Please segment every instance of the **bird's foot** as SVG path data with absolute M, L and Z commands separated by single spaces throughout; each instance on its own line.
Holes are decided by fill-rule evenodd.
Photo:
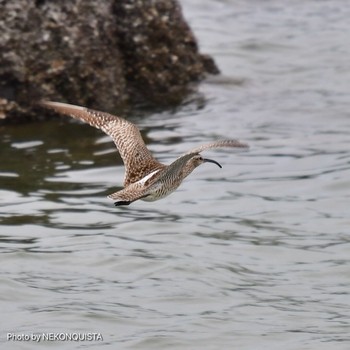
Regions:
M 132 202 L 130 201 L 118 201 L 113 203 L 115 204 L 113 205 L 118 206 L 128 205 Z

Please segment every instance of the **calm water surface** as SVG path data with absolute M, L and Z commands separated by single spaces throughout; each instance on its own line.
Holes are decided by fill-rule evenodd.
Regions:
M 2 128 L 0 156 L 0 280 L 1 326 L 0 341 L 6 348 L 33 349 L 39 346 L 34 342 L 7 342 L 7 334 L 78 333 L 100 332 L 104 340 L 72 342 L 67 341 L 41 342 L 41 347 L 128 349 L 350 349 L 350 131 L 349 56 L 350 4 L 343 1 L 275 1 L 183 0 L 185 13 L 201 43 L 202 50 L 213 54 L 224 74 L 201 84 L 199 93 L 178 109 L 141 117 L 129 116 L 140 127 L 149 147 L 160 160 L 168 163 L 193 146 L 221 138 L 238 138 L 252 145 L 249 151 L 220 150 L 207 152 L 206 156 L 221 162 L 223 170 L 208 163 L 197 169 L 177 192 L 161 201 L 152 203 L 137 202 L 129 207 L 116 208 L 105 196 L 122 185 L 123 166 L 108 137 L 93 128 L 65 120 Z

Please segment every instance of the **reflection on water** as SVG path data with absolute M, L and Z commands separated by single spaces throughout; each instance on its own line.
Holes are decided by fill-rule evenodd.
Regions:
M 97 343 L 111 349 L 225 349 L 234 347 L 241 349 L 347 349 L 350 339 L 349 332 L 350 180 L 350 136 L 348 77 L 349 48 L 347 44 L 350 9 L 343 1 L 308 1 L 294 3 L 245 1 L 185 1 L 186 14 L 200 38 L 204 50 L 215 54 L 224 75 L 204 83 L 200 92 L 176 110 L 131 117 L 140 127 L 149 147 L 161 161 L 168 163 L 193 146 L 216 139 L 236 137 L 249 143 L 251 147 L 248 152 L 224 150 L 211 151 L 209 156 L 222 164 L 224 169 L 204 165 L 196 170 L 175 193 L 161 201 L 152 203 L 137 202 L 127 207 L 115 208 L 105 195 L 122 187 L 123 166 L 112 142 L 96 129 L 66 120 L 1 128 L 0 175 L 0 301 L 4 324 L 0 342 L 6 343 L 6 333 L 79 332 L 101 332 L 104 340 Z M 95 346 L 96 342 L 83 342 L 77 346 Z M 26 342 L 27 349 L 38 345 Z M 70 347 L 68 343 L 59 342 L 61 347 Z

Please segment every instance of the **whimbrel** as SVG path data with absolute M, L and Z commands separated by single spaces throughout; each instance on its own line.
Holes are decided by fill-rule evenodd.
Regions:
M 236 147 L 245 148 L 249 146 L 236 140 L 223 140 L 205 144 L 191 150 L 177 159 L 169 165 L 165 165 L 159 162 L 155 159 L 147 148 L 137 127 L 130 122 L 122 118 L 106 113 L 78 106 L 63 103 L 48 101 L 42 101 L 39 105 L 52 109 L 57 112 L 64 114 L 85 122 L 96 128 L 100 129 L 112 138 L 120 154 L 125 166 L 124 189 L 111 194 L 107 197 L 115 201 L 115 206 L 128 205 L 133 202 L 140 199 L 146 201 L 155 201 L 164 198 L 177 189 L 185 178 L 197 167 L 206 162 L 214 163 L 221 168 L 220 164 L 214 160 L 203 158 L 199 153 L 210 148 L 229 147 Z

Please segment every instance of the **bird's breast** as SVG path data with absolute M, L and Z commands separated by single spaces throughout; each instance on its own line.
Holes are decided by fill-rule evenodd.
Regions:
M 155 201 L 163 198 L 169 195 L 173 192 L 179 187 L 180 183 L 176 182 L 171 183 L 160 181 L 159 181 L 149 187 L 147 197 L 142 198 L 142 200 L 147 201 Z

